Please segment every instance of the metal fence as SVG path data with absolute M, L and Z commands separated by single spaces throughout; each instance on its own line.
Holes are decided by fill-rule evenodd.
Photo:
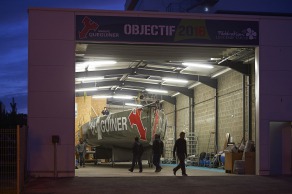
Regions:
M 0 194 L 19 194 L 24 185 L 24 181 L 26 173 L 26 146 L 27 128 L 21 128 L 17 127 L 17 129 L 0 129 Z

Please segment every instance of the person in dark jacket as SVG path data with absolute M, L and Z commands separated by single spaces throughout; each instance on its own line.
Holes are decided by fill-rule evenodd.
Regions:
M 135 137 L 135 141 L 132 148 L 133 156 L 131 169 L 130 167 L 129 171 L 132 172 L 133 172 L 134 168 L 136 163 L 138 163 L 139 167 L 139 172 L 142 172 L 143 168 L 142 170 L 142 162 L 141 158 L 144 151 L 143 145 L 139 142 L 139 137 Z
M 108 111 L 107 107 L 104 107 L 104 111 L 103 109 L 101 113 L 103 114 L 101 115 L 109 115 L 109 111 Z
M 182 170 L 182 174 L 183 176 L 187 176 L 185 166 L 185 159 L 187 156 L 187 149 L 185 137 L 185 133 L 183 132 L 180 133 L 180 138 L 176 140 L 173 151 L 173 158 L 175 158 L 175 152 L 179 160 L 179 163 L 173 170 L 174 175 L 176 175 L 177 170 L 181 169 Z
M 163 153 L 163 149 L 164 145 L 160 138 L 160 135 L 159 134 L 155 134 L 155 138 L 153 142 L 152 150 L 153 154 L 153 163 L 156 167 L 155 173 L 156 172 L 160 172 L 162 168 L 160 165 L 160 157 L 161 157 Z

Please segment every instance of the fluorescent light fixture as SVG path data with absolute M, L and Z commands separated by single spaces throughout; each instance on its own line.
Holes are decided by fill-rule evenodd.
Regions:
M 187 66 L 193 67 L 206 68 L 210 69 L 214 67 L 211 65 L 206 64 L 196 63 L 185 62 L 183 63 L 182 64 L 182 65 Z
M 188 89 L 190 89 L 197 86 L 201 84 L 200 82 L 197 82 L 188 87 Z
M 79 78 L 76 78 L 76 81 L 80 81 L 84 83 L 84 82 L 88 82 L 100 80 L 104 79 L 104 77 L 83 77 Z
M 174 83 L 188 83 L 188 80 L 179 79 L 171 78 L 165 78 L 161 79 L 167 82 Z
M 174 94 L 170 97 L 174 97 L 180 94 L 180 92 L 178 92 Z
M 221 60 L 221 58 L 210 58 L 211 61 L 216 61 Z
M 118 99 L 133 99 L 134 97 L 134 96 L 120 95 L 115 95 L 117 96 L 113 96 L 113 98 Z
M 81 92 L 92 91 L 96 91 L 99 89 L 95 87 L 91 87 L 93 88 L 84 88 L 76 89 L 75 92 Z
M 125 103 L 126 106 L 133 106 L 137 107 L 141 107 L 143 106 L 139 104 L 129 103 Z
M 147 89 L 145 90 L 149 92 L 160 93 L 167 93 L 169 92 L 165 90 L 151 89 Z
M 96 70 L 94 69 L 100 65 L 112 65 L 118 63 L 115 61 L 111 60 L 107 60 L 105 61 L 92 61 L 80 62 L 76 63 L 76 67 L 75 71 L 78 72 L 85 71 L 87 67 L 88 72 L 89 71 L 91 71 Z
M 108 60 L 104 61 L 88 61 L 83 63 L 90 66 L 105 65 L 110 65 L 115 64 L 118 62 L 111 60 Z
M 231 68 L 226 68 L 226 69 L 219 71 L 212 75 L 211 74 L 211 78 L 214 78 L 227 72 L 231 70 Z
M 95 95 L 91 97 L 95 99 L 108 98 L 112 98 L 112 96 L 100 95 Z

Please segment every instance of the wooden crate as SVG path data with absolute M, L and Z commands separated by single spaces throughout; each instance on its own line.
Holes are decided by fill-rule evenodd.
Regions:
M 245 155 L 245 174 L 255 174 L 255 152 L 246 152 Z
M 225 152 L 225 172 L 228 173 L 232 173 L 233 171 L 234 161 L 237 160 L 242 160 L 242 157 L 243 153 L 235 153 Z

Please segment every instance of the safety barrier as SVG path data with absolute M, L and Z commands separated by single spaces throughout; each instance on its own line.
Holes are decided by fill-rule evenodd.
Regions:
M 24 126 L 23 128 L 18 127 L 15 129 L 0 129 L 0 194 L 19 194 L 24 185 L 24 181 L 26 176 L 26 148 L 27 130 Z

